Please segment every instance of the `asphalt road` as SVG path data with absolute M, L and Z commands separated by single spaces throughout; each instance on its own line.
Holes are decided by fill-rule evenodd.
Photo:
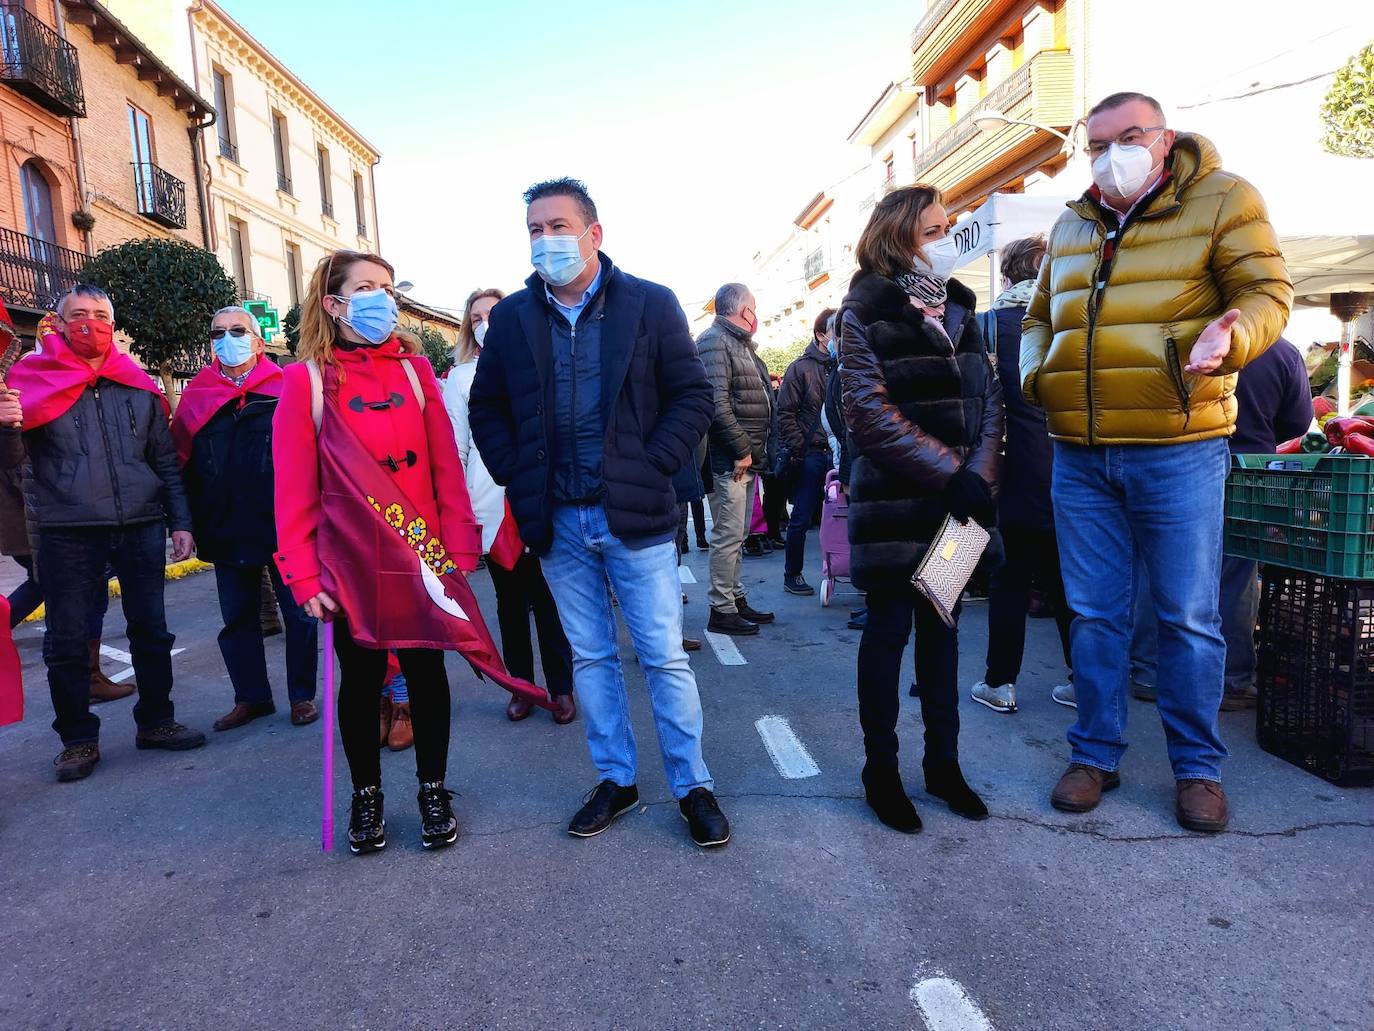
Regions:
M 1077 818 L 1052 811 L 1047 794 L 1067 758 L 1063 734 L 1073 714 L 1048 700 L 1058 669 L 1052 624 L 1034 621 L 1019 714 L 1005 717 L 963 700 L 962 765 L 993 811 L 991 820 L 971 824 L 921 793 L 919 716 L 913 699 L 902 711 L 903 768 L 926 829 L 910 838 L 878 825 L 860 798 L 861 743 L 852 678 L 858 633 L 844 628 L 845 609 L 782 594 L 780 555 L 745 563 L 751 603 L 776 608 L 779 623 L 737 647 L 743 664 L 726 666 L 709 647 L 693 658 L 706 713 L 706 754 L 735 833 L 728 848 L 707 854 L 693 847 L 665 786 L 639 670 L 624 647 L 641 758 L 641 807 L 596 840 L 571 840 L 563 827 L 594 780 L 579 722 L 562 729 L 541 714 L 515 726 L 503 719 L 504 696 L 450 658 L 456 698 L 450 772 L 463 837 L 437 855 L 421 851 L 410 753 L 383 756 L 390 844 L 385 853 L 356 859 L 345 848 L 347 771 L 337 771 L 339 852 L 319 851 L 320 727 L 291 728 L 284 711 L 183 754 L 135 752 L 130 700 L 103 705 L 103 762 L 89 781 L 57 785 L 39 626 L 19 630 L 30 712 L 25 723 L 0 731 L 0 832 L 5 840 L 0 1025 L 7 1028 L 286 1027 L 1032 1029 L 1373 1027 L 1374 791 L 1340 790 L 1258 750 L 1250 714 L 1224 714 L 1232 829 L 1212 838 L 1178 828 L 1161 731 L 1151 706 L 1134 701 L 1123 786 L 1095 813 Z M 180 719 L 205 731 L 232 699 L 214 639 L 218 624 L 212 573 L 168 585 Z M 780 775 L 755 724 L 769 714 L 785 719 L 819 772 L 793 780 Z M 986 610 L 975 603 L 963 615 L 963 683 L 981 676 Z M 704 585 L 688 584 L 688 629 L 705 625 Z M 117 603 L 108 618 L 106 645 L 127 650 Z M 490 582 L 478 573 L 477 592 L 490 615 Z M 706 555 L 695 552 L 687 567 L 704 581 Z M 282 668 L 279 637 L 268 643 L 271 669 Z

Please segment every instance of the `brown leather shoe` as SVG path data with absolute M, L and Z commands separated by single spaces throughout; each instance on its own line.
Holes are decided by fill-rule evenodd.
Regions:
M 413 728 L 410 707 L 408 703 L 393 703 L 391 728 L 387 741 L 388 748 L 393 751 L 400 751 L 410 748 L 414 742 Z
M 274 702 L 251 704 L 236 703 L 230 711 L 215 721 L 212 728 L 216 731 L 226 731 L 239 728 L 259 718 L 276 713 Z
M 1096 808 L 1104 792 L 1113 790 L 1120 785 L 1120 774 L 1115 771 L 1107 771 L 1082 764 L 1072 763 L 1056 784 L 1051 795 L 1051 804 L 1058 810 L 1082 814 Z
M 514 723 L 524 720 L 532 713 L 533 704 L 521 695 L 513 695 L 506 709 L 507 718 Z
M 319 717 L 319 710 L 312 700 L 303 700 L 291 703 L 290 716 L 291 723 L 296 726 L 304 726 L 315 722 Z
M 1215 833 L 1225 829 L 1229 818 L 1227 798 L 1219 782 L 1200 779 L 1180 779 L 1176 785 L 1177 794 L 1176 815 L 1178 823 L 1186 829 L 1202 832 Z
M 551 699 L 554 705 L 552 716 L 555 723 L 561 725 L 566 725 L 576 720 L 577 712 L 574 696 L 570 694 L 553 695 Z
M 684 651 L 691 652 L 701 651 L 702 645 L 701 640 L 684 637 L 682 643 Z
M 101 643 L 99 639 L 88 642 L 90 678 L 90 704 L 98 704 L 128 697 L 135 692 L 136 686 L 132 679 L 118 684 L 104 674 L 100 666 L 100 651 Z
M 379 747 L 386 747 L 389 738 L 393 717 L 393 702 L 383 693 L 380 704 L 380 734 Z

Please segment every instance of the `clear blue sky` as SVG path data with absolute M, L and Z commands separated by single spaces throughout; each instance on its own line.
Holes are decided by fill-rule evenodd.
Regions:
M 565 4 L 519 0 L 491 3 L 285 3 L 280 0 L 221 0 L 227 10 L 382 151 L 377 197 L 383 252 L 414 285 L 417 299 L 455 307 L 477 286 L 517 287 L 530 271 L 520 192 L 535 180 L 569 173 L 587 181 L 606 229 L 605 251 L 629 271 L 671 285 L 685 304 L 706 298 L 720 282 L 749 278 L 751 254 L 780 240 L 791 219 L 816 192 L 863 161 L 844 139 L 889 79 L 902 76 L 910 32 L 925 9 L 920 0 L 854 0 L 842 5 L 816 0 L 675 3 L 658 0 Z

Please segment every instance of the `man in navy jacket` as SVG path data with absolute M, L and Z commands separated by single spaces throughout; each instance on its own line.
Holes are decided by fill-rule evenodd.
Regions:
M 535 276 L 492 311 L 469 402 L 472 438 L 495 481 L 504 486 L 523 540 L 541 562 L 574 654 L 574 684 L 600 780 L 568 826 L 573 836 L 593 837 L 638 804 L 636 747 L 630 723 L 610 590 L 614 590 L 647 681 L 668 782 L 696 843 L 706 848 L 728 842 L 729 824 L 717 805 L 701 748 L 702 712 L 696 684 L 684 647 L 675 539 L 680 515 L 672 477 L 693 458 L 712 416 L 712 394 L 681 308 L 670 290 L 619 271 L 601 251 L 602 228 L 584 184 L 561 178 L 534 185 L 524 195 Z

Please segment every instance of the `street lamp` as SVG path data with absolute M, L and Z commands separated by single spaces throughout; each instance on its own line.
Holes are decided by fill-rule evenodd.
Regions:
M 1053 127 L 1030 121 L 1012 118 L 1001 110 L 993 108 L 984 111 L 975 116 L 974 123 L 981 132 L 991 132 L 1008 125 L 1021 125 L 1047 132 L 1061 139 L 1072 149 L 1073 143 L 1071 136 Z

